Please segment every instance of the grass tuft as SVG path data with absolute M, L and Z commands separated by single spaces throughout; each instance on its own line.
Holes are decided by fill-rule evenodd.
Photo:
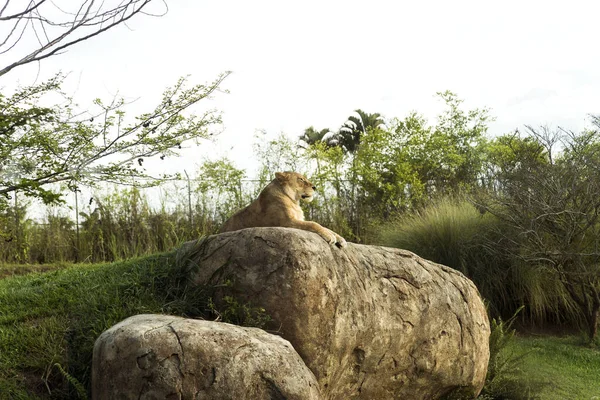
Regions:
M 488 304 L 491 315 L 509 318 L 523 304 L 527 306 L 522 315 L 522 320 L 530 324 L 579 324 L 580 315 L 576 306 L 560 282 L 554 271 L 523 262 L 507 255 L 516 253 L 513 248 L 507 251 L 514 243 L 506 243 L 506 227 L 490 213 L 483 213 L 472 204 L 464 199 L 442 198 L 416 213 L 404 214 L 384 225 L 377 240 L 379 244 L 406 249 L 414 252 L 424 258 L 446 265 L 463 273 L 473 281 Z

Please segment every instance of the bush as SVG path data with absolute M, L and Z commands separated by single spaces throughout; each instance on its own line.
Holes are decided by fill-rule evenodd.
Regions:
M 464 198 L 443 198 L 411 214 L 404 214 L 384 225 L 377 240 L 379 244 L 410 250 L 422 257 L 450 267 L 463 273 L 473 281 L 486 301 L 492 316 L 502 316 L 506 318 L 512 316 L 520 305 L 526 305 L 526 311 L 522 318 L 530 323 L 544 324 L 549 322 L 554 324 L 571 323 L 578 321 L 577 309 L 567 295 L 564 288 L 552 270 L 542 269 L 508 255 L 514 253 L 512 248 L 508 251 L 513 244 L 505 240 L 507 228 L 504 224 L 490 213 L 483 212 Z

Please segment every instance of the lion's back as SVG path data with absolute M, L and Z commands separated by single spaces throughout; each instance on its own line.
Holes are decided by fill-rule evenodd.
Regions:
M 281 193 L 281 190 L 273 184 L 269 184 L 260 194 L 258 198 L 249 205 L 237 212 L 225 222 L 220 232 L 228 232 L 252 227 L 285 226 L 290 216 L 297 212 L 292 201 Z

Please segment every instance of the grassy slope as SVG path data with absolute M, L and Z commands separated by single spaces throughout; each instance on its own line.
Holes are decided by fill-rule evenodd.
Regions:
M 46 272 L 61 269 L 67 268 L 70 264 L 64 263 L 58 263 L 56 264 L 0 264 L 0 279 L 21 275 L 29 274 L 35 272 Z
M 25 398 L 77 398 L 73 385 L 70 385 L 54 364 L 59 364 L 85 386 L 89 384 L 91 359 L 93 343 L 100 333 L 126 317 L 141 313 L 178 312 L 163 305 L 170 303 L 167 282 L 173 282 L 174 254 L 170 253 L 113 264 L 75 266 L 52 272 L 7 278 L 0 281 L 0 398 L 20 399 Z
M 124 262 L 110 264 L 73 266 L 51 272 L 14 277 L 0 280 L 0 399 L 55 398 L 77 398 L 77 392 L 54 364 L 59 364 L 85 386 L 89 385 L 92 345 L 101 332 L 130 315 L 142 313 L 199 314 L 201 305 L 206 299 L 201 292 L 197 299 L 177 288 L 177 273 L 174 269 L 175 262 L 173 252 Z M 528 338 L 518 337 L 511 346 L 516 353 L 531 352 L 525 359 L 522 371 L 529 379 L 548 383 L 536 397 L 543 399 L 589 399 L 600 395 L 600 351 L 580 346 L 577 338 Z
M 523 374 L 532 380 L 539 381 L 544 383 L 540 393 L 536 393 L 540 399 L 549 400 L 564 400 L 568 399 L 579 400 L 600 399 L 600 349 L 582 346 L 582 339 L 575 337 L 518 337 L 510 347 L 516 353 L 529 353 L 523 360 L 522 370 Z

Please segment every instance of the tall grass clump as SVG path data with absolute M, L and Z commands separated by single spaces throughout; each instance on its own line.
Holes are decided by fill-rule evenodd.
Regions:
M 206 234 L 214 233 L 220 225 L 220 221 L 216 221 L 211 218 L 207 209 L 198 204 L 190 206 L 180 202 L 171 207 L 153 204 L 147 193 L 135 187 L 129 189 L 115 190 L 108 193 L 95 193 L 91 199 L 80 206 L 79 215 L 75 216 L 66 206 L 49 206 L 37 221 L 27 216 L 27 212 L 24 206 L 12 207 L 0 211 L 0 264 L 38 264 L 76 262 L 112 262 L 171 250 L 186 241 L 193 240 Z
M 490 304 L 490 308 L 497 312 L 508 307 L 511 302 L 511 294 L 506 286 L 506 279 L 510 272 L 509 261 L 498 256 L 497 252 L 489 244 L 494 241 L 499 222 L 490 214 L 482 214 L 469 201 L 443 198 L 413 213 L 402 215 L 383 226 L 378 240 L 382 245 L 406 249 L 415 253 L 422 257 L 458 270 L 473 280 L 482 294 Z
M 402 248 L 413 252 L 424 258 L 446 265 L 463 273 L 473 281 L 488 304 L 491 315 L 510 318 L 521 305 L 526 305 L 521 318 L 529 323 L 543 324 L 548 323 L 559 324 L 577 321 L 577 312 L 561 284 L 553 272 L 524 262 L 513 255 L 519 253 L 509 246 L 515 246 L 514 241 L 509 242 L 505 240 L 508 228 L 490 213 L 483 212 L 467 200 L 459 198 L 442 198 L 413 213 L 402 214 L 384 225 L 378 238 L 378 243 L 387 246 Z
M 498 223 L 490 214 L 481 214 L 470 202 L 444 198 L 413 213 L 403 215 L 385 226 L 381 231 L 380 242 L 388 246 L 399 247 L 410 250 L 425 258 L 439 262 L 467 274 L 477 269 L 484 269 L 484 265 L 474 265 L 474 262 L 487 264 L 487 259 L 483 258 L 482 250 L 488 246 L 484 236 L 489 236 Z

